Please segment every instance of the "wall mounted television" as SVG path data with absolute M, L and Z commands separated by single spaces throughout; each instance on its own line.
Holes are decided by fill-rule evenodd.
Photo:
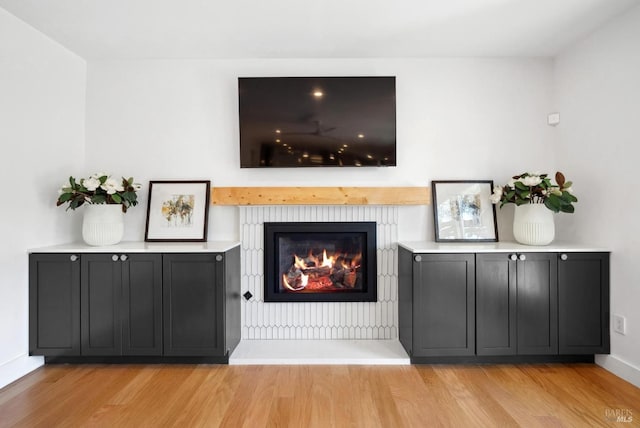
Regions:
M 339 167 L 396 166 L 396 122 L 395 77 L 381 76 L 361 76 L 353 77 L 238 77 L 239 105 L 240 148 L 241 168 L 316 167 L 334 166 Z

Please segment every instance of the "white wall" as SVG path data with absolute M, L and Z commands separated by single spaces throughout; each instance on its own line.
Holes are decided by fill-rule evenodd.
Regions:
M 27 248 L 71 241 L 78 237 L 75 215 L 55 207 L 57 190 L 72 171 L 84 162 L 84 122 L 86 65 L 84 61 L 0 8 L 0 157 L 2 164 L 0 175 L 3 191 L 3 206 L 0 224 L 0 273 L 0 388 L 41 364 L 42 358 L 28 356 L 28 275 Z
M 211 179 L 213 186 L 289 185 L 428 186 L 432 179 L 493 179 L 504 184 L 511 175 L 528 170 L 556 171 L 553 153 L 555 130 L 545 124 L 551 106 L 552 60 L 541 59 L 309 59 L 305 60 L 189 60 L 91 61 L 88 65 L 87 105 L 87 174 L 99 170 L 134 177 L 142 183 L 159 179 Z M 292 76 L 297 75 L 397 75 L 397 112 L 398 168 L 290 169 L 260 170 L 239 168 L 237 76 Z M 402 209 L 399 227 L 400 240 L 433 239 L 431 206 Z M 237 239 L 237 209 L 216 207 L 211 211 L 209 239 Z M 145 187 L 141 205 L 127 213 L 125 239 L 143 239 L 147 197 Z M 506 218 L 500 231 L 502 238 L 510 238 L 510 220 Z M 508 209 L 499 216 L 512 215 Z
M 640 7 L 636 7 L 556 58 L 555 103 L 561 115 L 559 128 L 559 159 L 571 169 L 577 195 L 583 195 L 577 205 L 572 227 L 578 240 L 588 243 L 597 242 L 611 248 L 611 313 L 625 316 L 627 320 L 627 335 L 611 332 L 611 356 L 599 358 L 600 364 L 640 386 L 640 280 L 636 265 L 640 259 L 640 199 L 635 195 L 640 150 Z

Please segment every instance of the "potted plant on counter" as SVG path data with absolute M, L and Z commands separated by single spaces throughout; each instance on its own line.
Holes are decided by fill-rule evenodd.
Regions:
M 509 203 L 516 204 L 513 227 L 514 238 L 520 243 L 528 245 L 549 245 L 555 237 L 555 227 L 553 213 L 574 213 L 574 203 L 578 201 L 573 192 L 572 183 L 566 180 L 564 175 L 560 172 L 555 173 L 555 183 L 545 174 L 526 172 L 515 176 L 505 186 L 495 186 L 490 199 L 495 204 L 500 204 L 500 208 Z
M 67 205 L 67 210 L 74 210 L 85 205 L 82 232 L 83 240 L 89 245 L 99 246 L 116 244 L 121 241 L 124 231 L 124 222 L 123 215 L 131 207 L 137 205 L 137 192 L 141 189 L 141 185 L 134 182 L 133 177 L 118 180 L 105 173 L 96 173 L 87 178 L 77 179 L 71 176 L 66 184 L 60 188 L 56 206 Z

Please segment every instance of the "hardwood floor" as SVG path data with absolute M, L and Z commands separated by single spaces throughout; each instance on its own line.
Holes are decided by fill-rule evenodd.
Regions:
M 202 426 L 211 427 L 427 427 L 438 426 L 461 427 L 545 427 L 640 426 L 640 390 L 599 367 L 592 364 L 550 365 L 480 365 L 458 366 L 436 365 L 394 366 L 231 366 L 209 365 L 48 365 L 0 390 L 0 427 L 28 427 L 87 426 L 120 427 Z

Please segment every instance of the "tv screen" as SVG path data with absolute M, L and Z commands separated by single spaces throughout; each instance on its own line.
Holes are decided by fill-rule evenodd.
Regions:
M 239 101 L 240 151 L 241 168 L 298 167 L 334 166 L 339 167 L 396 166 L 396 138 L 395 77 L 242 77 L 238 79 Z

